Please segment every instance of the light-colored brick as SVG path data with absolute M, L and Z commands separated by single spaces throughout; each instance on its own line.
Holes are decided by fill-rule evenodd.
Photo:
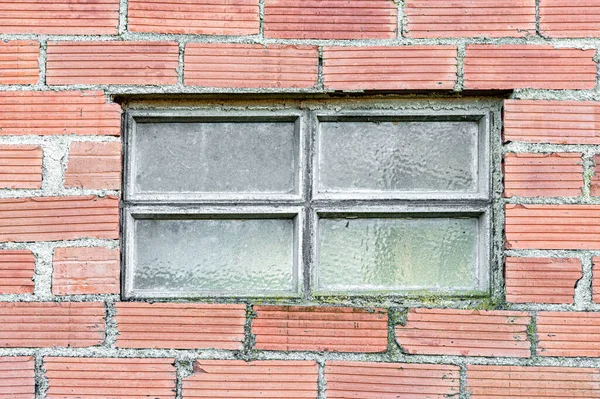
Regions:
M 309 88 L 315 86 L 317 82 L 318 58 L 317 48 L 312 46 L 297 46 L 245 44 L 211 43 L 202 44 L 198 43 L 186 44 L 185 53 L 185 85 L 192 86 L 242 88 Z
M 0 188 L 23 189 L 40 189 L 42 184 L 42 151 L 41 147 L 33 145 L 2 145 L 0 148 Z
M 69 157 L 67 169 L 65 173 L 65 187 L 75 187 L 89 189 L 121 189 L 121 142 L 100 143 L 92 142 L 73 142 L 70 147 Z
M 39 78 L 39 66 L 38 62 L 39 54 L 39 43 L 35 41 L 4 41 L 0 40 L 0 85 L 11 85 L 15 84 L 28 85 L 32 85 L 37 83 Z
M 35 258 L 32 252 L 28 250 L 0 250 L 0 294 L 32 294 L 34 291 L 34 284 L 33 280 L 35 267 Z
M 582 153 L 525 154 L 507 153 L 504 158 L 504 184 L 506 197 L 518 196 L 525 197 L 561 197 L 568 196 L 572 197 L 581 196 L 584 183 L 583 178 Z
M 129 0 L 128 5 L 128 29 L 133 32 L 151 32 L 173 34 L 233 35 L 254 35 L 259 33 L 259 7 L 258 0 L 224 0 L 202 1 L 173 0 L 158 2 L 150 2 L 143 0 Z
M 491 38 L 512 37 L 522 37 L 536 34 L 536 7 L 535 0 L 507 0 L 500 2 L 485 0 L 454 0 L 450 2 L 443 0 L 407 0 L 404 7 L 407 23 L 405 29 L 409 37 L 424 38 L 487 37 Z
M 266 37 L 292 39 L 386 39 L 395 38 L 397 34 L 397 7 L 392 0 L 353 0 L 351 4 L 346 0 L 305 0 L 301 2 L 294 0 L 265 0 L 265 17 L 264 28 Z
M 388 321 L 387 312 L 382 309 L 367 309 L 336 307 L 274 306 L 254 306 L 257 317 L 252 322 L 252 331 L 256 339 L 255 348 L 261 350 L 300 351 L 359 352 L 383 352 L 387 350 L 387 325 Z
M 540 33 L 544 36 L 554 38 L 600 37 L 600 28 L 598 22 L 600 19 L 600 3 L 596 0 L 540 0 L 539 4 L 540 22 Z
M 7 399 L 33 399 L 35 396 L 35 384 L 34 361 L 32 357 L 0 357 L 0 398 Z
M 507 257 L 505 264 L 506 301 L 514 303 L 539 303 L 562 304 L 572 304 L 574 300 L 575 285 L 582 276 L 582 270 L 581 261 L 576 258 L 567 259 L 553 258 L 527 258 Z
M 396 326 L 396 341 L 407 354 L 435 355 L 482 356 L 493 357 L 530 357 L 530 344 L 527 334 L 527 327 L 531 320 L 530 314 L 523 312 L 443 309 L 410 309 L 406 324 Z
M 95 41 L 91 42 L 48 42 L 46 80 L 49 85 L 63 85 L 82 84 L 95 85 L 99 84 L 116 85 L 173 85 L 177 83 L 177 74 L 179 50 L 178 44 L 174 42 L 158 42 Z
M 385 47 L 323 47 L 323 78 L 326 89 L 337 90 L 449 90 L 454 87 L 457 77 L 456 59 L 457 55 L 457 48 L 453 46 L 417 46 Z
M 245 306 L 232 304 L 206 304 L 158 303 L 152 304 L 131 302 L 133 303 L 120 303 L 116 305 L 117 312 L 115 317 L 119 327 L 119 334 L 117 338 L 116 346 L 122 348 L 165 348 L 184 349 L 205 348 L 241 350 L 243 346 L 245 320 Z
M 97 294 L 118 294 L 120 285 L 119 279 L 120 273 L 119 250 L 99 247 L 68 247 L 66 248 L 57 248 L 54 253 L 53 268 L 52 292 L 56 295 Z
M 0 33 L 29 34 L 80 35 L 109 34 L 116 34 L 119 15 L 119 0 L 64 0 L 42 1 L 12 0 L 1 0 L 0 5 Z
M 555 48 L 550 45 L 467 45 L 464 63 L 464 88 L 468 90 L 509 90 L 517 88 L 548 89 L 593 89 L 596 84 L 596 65 L 593 59 L 596 50 L 586 50 L 566 48 Z
M 600 357 L 600 313 L 592 312 L 538 312 L 536 325 L 538 342 L 537 352 L 539 356 L 584 357 Z

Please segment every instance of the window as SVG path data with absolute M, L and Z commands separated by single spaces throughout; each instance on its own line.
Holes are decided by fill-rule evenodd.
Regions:
M 126 117 L 124 199 L 124 251 L 123 296 L 130 298 L 234 296 L 239 297 L 295 297 L 318 295 L 418 294 L 429 291 L 450 294 L 481 293 L 489 292 L 491 244 L 490 129 L 493 110 L 482 108 L 446 107 L 442 109 L 401 110 L 345 109 L 338 107 L 293 108 L 174 111 L 170 110 L 129 110 Z

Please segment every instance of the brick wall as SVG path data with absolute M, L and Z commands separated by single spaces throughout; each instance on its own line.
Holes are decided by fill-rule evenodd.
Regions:
M 208 0 L 0 0 L 0 389 L 0 398 L 277 398 L 427 398 L 600 397 L 600 173 L 599 0 L 402 0 Z M 296 97 L 341 91 L 359 92 L 379 90 L 405 94 L 417 92 L 425 98 L 508 94 L 504 103 L 502 144 L 504 195 L 496 203 L 497 232 L 504 231 L 503 271 L 497 271 L 501 290 L 492 300 L 378 299 L 328 304 L 313 302 L 175 303 L 120 302 L 119 207 L 121 164 L 121 106 L 113 101 L 114 96 L 155 94 L 198 93 L 243 93 L 295 93 Z

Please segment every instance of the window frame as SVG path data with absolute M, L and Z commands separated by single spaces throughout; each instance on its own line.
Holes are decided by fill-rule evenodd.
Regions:
M 439 291 L 435 290 L 413 291 L 394 291 L 384 296 L 391 297 L 410 297 L 434 294 L 449 297 L 465 296 L 480 297 L 489 296 L 495 272 L 493 266 L 493 222 L 492 133 L 495 108 L 474 106 L 470 107 L 386 109 L 370 109 L 366 107 L 340 110 L 302 108 L 281 106 L 276 109 L 233 109 L 224 111 L 212 109 L 127 109 L 124 118 L 123 151 L 122 249 L 122 298 L 127 299 L 253 298 L 287 298 L 306 299 L 322 296 L 364 297 L 383 294 L 378 291 L 319 291 L 317 284 L 318 242 L 318 220 L 320 216 L 365 215 L 372 217 L 392 217 L 418 215 L 429 217 L 439 215 L 478 216 L 478 276 L 482 281 L 482 286 L 474 290 Z M 297 292 L 268 293 L 263 295 L 247 294 L 221 294 L 217 292 L 142 292 L 133 289 L 132 283 L 134 262 L 133 241 L 135 234 L 134 222 L 136 218 L 166 217 L 168 215 L 197 218 L 250 217 L 294 217 L 295 250 L 294 267 Z M 134 169 L 132 140 L 137 122 L 180 121 L 188 122 L 203 121 L 295 121 L 295 132 L 298 150 L 296 183 L 297 195 L 223 195 L 139 194 L 132 191 Z M 366 194 L 317 194 L 318 139 L 320 122 L 361 118 L 368 121 L 388 119 L 441 121 L 458 120 L 477 120 L 479 124 L 478 161 L 478 192 L 460 194 L 436 193 L 396 193 L 392 195 Z

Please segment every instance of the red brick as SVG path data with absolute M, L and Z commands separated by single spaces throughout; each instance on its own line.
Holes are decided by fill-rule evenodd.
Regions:
M 496 89 L 507 90 L 518 88 L 547 89 L 594 89 L 596 84 L 596 65 L 593 59 L 596 50 L 587 50 L 563 48 L 557 49 L 551 46 L 545 45 L 467 45 L 466 50 L 466 55 L 464 63 L 465 89 L 482 90 Z
M 119 199 L 111 195 L 104 198 L 92 196 L 74 196 L 72 197 L 47 197 L 4 199 L 0 199 L 0 242 L 13 241 L 46 241 L 69 240 L 83 238 L 119 239 Z
M 584 312 L 539 312 L 537 319 L 537 335 L 539 340 L 537 352 L 539 356 L 589 357 L 600 357 L 600 313 Z
M 39 43 L 34 41 L 9 41 L 5 42 L 0 40 L 0 84 L 6 85 L 15 84 L 31 85 L 38 83 L 39 73 Z
M 522 312 L 444 309 L 409 309 L 406 325 L 400 325 L 396 327 L 396 341 L 407 354 L 440 355 L 475 356 L 500 357 L 530 357 L 530 343 L 527 336 L 527 327 L 531 320 L 530 314 Z
M 594 173 L 591 177 L 591 181 L 590 194 L 593 196 L 600 196 L 600 155 L 595 155 L 593 159 L 594 161 Z
M 247 362 L 239 360 L 198 360 L 194 365 L 194 373 L 190 376 L 183 379 L 183 397 L 187 399 L 198 398 L 221 398 L 228 399 L 251 398 L 317 398 L 317 387 L 318 369 L 315 361 L 261 361 Z
M 539 303 L 562 304 L 572 304 L 574 300 L 575 285 L 582 276 L 581 260 L 575 258 L 569 259 L 547 258 L 525 258 L 507 257 L 505 267 L 506 301 L 514 303 Z
M 168 348 L 183 349 L 206 348 L 240 350 L 243 346 L 245 320 L 245 305 L 209 304 L 156 303 L 152 304 L 131 302 L 127 303 L 121 302 L 116 305 L 117 312 L 116 316 L 119 332 L 116 343 L 117 348 Z
M 505 37 L 522 37 L 536 34 L 535 17 L 536 19 L 535 0 L 506 0 L 501 2 L 486 0 L 455 0 L 451 2 L 444 0 L 407 0 L 404 9 L 407 21 L 407 36 L 417 38 L 466 37 L 488 37 L 492 38 Z
M 105 313 L 104 304 L 99 302 L 65 302 L 61 303 L 51 302 L 21 302 L 11 303 L 5 302 L 0 304 L 0 347 L 7 347 L 86 347 L 100 345 L 104 339 L 104 323 Z
M 187 44 L 185 51 L 185 84 L 191 86 L 243 88 L 310 88 L 315 86 L 317 82 L 318 56 L 317 48 L 312 46 L 296 46 L 274 45 L 265 46 L 256 44 L 200 43 Z
M 42 182 L 42 152 L 41 147 L 33 145 L 4 145 L 0 147 L 0 188 L 5 188 L 40 189 Z
M 33 357 L 0 357 L 0 398 L 7 399 L 33 399 L 35 396 L 35 385 L 34 362 Z
M 70 147 L 68 166 L 65 175 L 65 187 L 75 187 L 87 189 L 121 189 L 121 142 L 115 142 L 100 143 L 92 142 L 73 142 Z
M 176 386 L 176 373 L 174 365 L 174 359 L 136 358 L 84 358 L 48 357 L 43 360 L 49 385 L 46 398 L 51 399 L 79 399 L 84 397 L 92 399 L 109 398 L 132 398 L 174 399 Z
M 0 5 L 0 33 L 33 34 L 56 34 L 73 35 L 116 34 L 119 15 L 119 0 L 88 0 L 84 1 L 74 0 L 32 1 L 22 0 L 1 0 Z
M 553 38 L 584 37 L 596 37 L 600 36 L 600 27 L 597 25 L 600 20 L 600 3 L 596 0 L 540 0 L 540 33 L 545 36 Z
M 600 117 L 600 103 L 588 101 L 579 102 L 575 101 L 516 100 L 504 100 L 504 141 L 518 141 L 540 143 L 565 144 L 600 144 L 600 134 L 598 134 L 598 121 Z
M 392 0 L 353 0 L 351 4 L 346 0 L 306 0 L 302 2 L 295 0 L 266 0 L 264 29 L 266 37 L 296 39 L 378 39 L 395 38 L 397 34 L 397 7 Z
M 178 43 L 172 42 L 144 42 L 106 41 L 104 42 L 49 42 L 47 50 L 47 69 L 46 80 L 49 85 L 89 84 L 136 85 L 173 85 L 177 83 L 177 74 L 179 51 Z
M 597 398 L 600 385 L 600 371 L 592 368 L 543 367 L 501 366 L 467 365 L 467 388 L 471 399 L 507 398 L 537 398 L 541 399 L 556 398 Z
M 342 361 L 327 361 L 325 369 L 325 378 L 327 382 L 327 397 L 332 399 L 359 398 L 376 398 L 380 399 L 411 398 L 417 399 L 434 398 L 439 399 L 459 396 L 459 367 L 450 365 L 391 363 L 354 362 Z
M 0 250 L 0 294 L 32 294 L 34 291 L 34 284 L 33 279 L 35 267 L 35 258 L 32 252 L 28 250 Z
M 74 91 L 50 92 L 0 92 L 0 107 L 3 111 L 0 115 L 0 135 L 52 135 L 63 134 L 92 135 L 109 135 L 118 136 L 120 132 L 121 110 L 119 104 L 107 103 L 104 93 L 97 91 L 90 91 L 78 92 Z
M 457 48 L 453 46 L 404 46 L 400 47 L 323 47 L 323 71 L 325 88 L 331 90 L 450 90 L 455 86 L 457 69 L 456 64 Z
M 270 306 L 254 306 L 257 316 L 252 322 L 252 331 L 256 339 L 255 348 L 260 350 L 305 351 L 358 352 L 383 352 L 387 350 L 388 322 L 387 312 L 383 309 L 366 309 L 335 307 Z
M 593 301 L 600 304 L 600 257 L 593 257 L 593 272 L 592 285 Z
M 520 205 L 510 204 L 505 206 L 506 216 L 505 220 L 506 248 L 517 249 L 600 249 L 600 206 L 596 205 Z
M 56 295 L 97 294 L 118 294 L 120 290 L 120 263 L 119 250 L 100 247 L 71 247 L 67 248 L 57 248 L 54 253 L 53 268 L 52 292 Z
M 128 4 L 128 29 L 133 32 L 149 32 L 181 34 L 228 35 L 250 35 L 259 33 L 259 9 L 258 0 L 227 0 L 197 1 L 175 0 L 152 2 L 145 0 L 130 0 Z
M 505 196 L 539 197 L 581 196 L 583 187 L 583 176 L 582 153 L 525 154 L 507 153 L 504 159 L 504 176 Z

